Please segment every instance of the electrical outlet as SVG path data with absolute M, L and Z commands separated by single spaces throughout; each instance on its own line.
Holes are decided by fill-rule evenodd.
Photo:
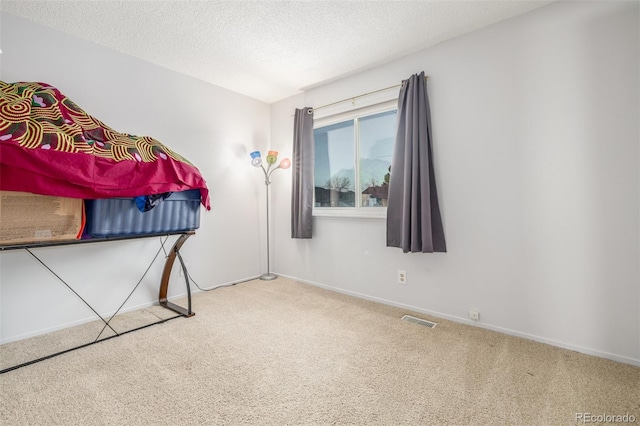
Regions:
M 406 285 L 407 283 L 407 276 L 406 271 L 402 270 L 398 270 L 398 284 L 402 285 Z
M 468 313 L 469 318 L 473 320 L 479 320 L 479 315 L 480 315 L 478 311 L 469 310 Z

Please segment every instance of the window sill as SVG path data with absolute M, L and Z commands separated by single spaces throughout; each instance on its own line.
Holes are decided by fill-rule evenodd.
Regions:
M 353 209 L 355 208 L 337 208 L 317 209 L 317 208 L 313 210 L 313 217 L 343 219 L 363 219 L 386 220 L 386 208 L 373 208 L 373 210 L 369 210 L 369 208 Z

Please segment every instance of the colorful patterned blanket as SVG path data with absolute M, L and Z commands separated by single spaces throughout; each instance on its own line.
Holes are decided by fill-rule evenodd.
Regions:
M 194 189 L 200 189 L 202 204 L 210 210 L 209 194 L 205 181 L 194 165 L 153 138 L 136 136 L 115 131 L 85 112 L 57 89 L 44 83 L 7 83 L 0 81 L 0 190 L 23 191 L 37 194 L 89 199 L 141 196 Z

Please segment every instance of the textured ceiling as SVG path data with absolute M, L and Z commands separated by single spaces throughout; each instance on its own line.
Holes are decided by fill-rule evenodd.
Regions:
M 14 14 L 78 37 L 269 103 L 288 97 L 308 88 L 377 66 L 449 39 L 544 5 L 551 1 L 446 1 L 442 0 L 388 1 L 345 0 L 287 1 L 268 0 L 258 1 L 202 1 L 184 0 L 162 1 L 59 1 L 0 0 L 0 10 Z

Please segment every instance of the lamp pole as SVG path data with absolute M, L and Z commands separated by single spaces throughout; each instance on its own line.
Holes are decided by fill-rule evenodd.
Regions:
M 274 280 L 278 276 L 270 272 L 270 235 L 269 230 L 270 226 L 269 213 L 269 186 L 271 183 L 270 178 L 270 174 L 265 169 L 263 165 L 261 167 L 265 175 L 266 201 L 266 237 L 267 245 L 266 249 L 267 257 L 267 272 L 261 275 L 260 278 L 262 280 Z M 272 172 L 279 167 L 277 167 L 270 171 Z
M 255 151 L 250 154 L 252 159 L 252 164 L 256 167 L 261 167 L 265 177 L 266 199 L 266 241 L 267 245 L 266 249 L 267 257 L 267 272 L 258 277 L 262 280 L 274 280 L 278 276 L 270 272 L 270 237 L 269 198 L 269 186 L 271 183 L 270 177 L 273 172 L 278 169 L 285 169 L 289 168 L 291 163 L 289 159 L 285 158 L 276 166 L 272 168 L 272 166 L 277 162 L 277 151 L 269 151 L 267 157 L 267 168 L 264 167 L 259 151 Z

